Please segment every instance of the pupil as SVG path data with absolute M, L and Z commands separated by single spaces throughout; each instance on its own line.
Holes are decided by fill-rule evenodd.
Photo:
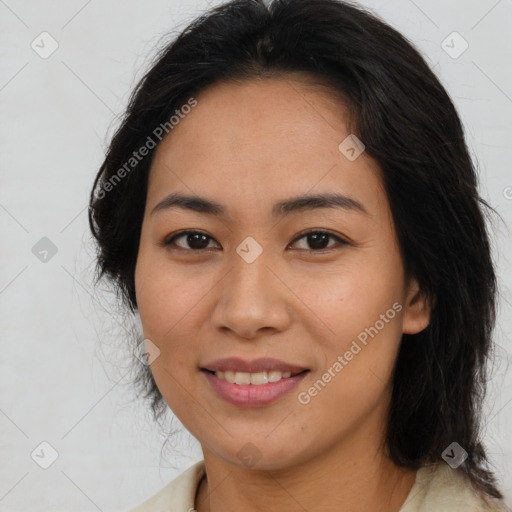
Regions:
M 310 234 L 312 235 L 308 235 L 308 242 L 311 248 L 326 248 L 324 247 L 326 244 L 322 242 L 324 242 L 328 239 L 329 235 L 327 234 Z M 311 240 L 313 240 L 312 244 Z
M 207 239 L 206 235 L 200 234 L 191 234 L 189 235 L 188 236 L 187 243 L 188 243 L 190 247 L 197 249 L 201 249 L 205 248 L 208 244 L 207 243 Z M 198 244 L 197 245 L 198 240 L 200 240 Z M 199 239 L 202 238 L 202 240 Z

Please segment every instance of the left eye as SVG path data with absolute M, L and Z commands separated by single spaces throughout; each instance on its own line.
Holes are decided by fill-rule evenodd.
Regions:
M 174 235 L 163 242 L 162 245 L 167 246 L 175 245 L 181 249 L 190 249 L 196 252 L 202 251 L 208 248 L 208 242 L 215 239 L 204 233 L 197 231 L 185 231 Z M 304 239 L 312 248 L 308 248 L 302 249 L 312 252 L 318 252 L 324 250 L 331 249 L 334 245 L 327 246 L 329 239 L 337 241 L 339 245 L 346 245 L 349 243 L 338 236 L 326 231 L 310 231 L 303 233 L 292 242 L 292 244 Z M 188 247 L 177 244 L 176 240 L 184 239 Z
M 337 241 L 339 245 L 345 245 L 349 242 L 347 242 L 338 236 L 326 231 L 309 231 L 302 234 L 293 241 L 296 242 L 302 239 L 306 239 L 308 244 L 315 249 L 304 249 L 315 252 L 319 252 L 320 250 L 331 249 L 333 245 L 326 247 L 325 245 L 329 239 L 333 239 Z

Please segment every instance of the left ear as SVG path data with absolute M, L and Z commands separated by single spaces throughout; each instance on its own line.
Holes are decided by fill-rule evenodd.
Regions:
M 408 334 L 415 334 L 420 332 L 426 328 L 430 321 L 431 307 L 424 294 L 420 289 L 416 279 L 411 278 L 409 283 L 405 305 L 405 310 L 403 316 L 403 333 Z

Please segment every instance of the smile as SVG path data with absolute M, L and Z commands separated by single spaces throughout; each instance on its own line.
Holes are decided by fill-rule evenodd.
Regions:
M 213 373 L 220 379 L 224 380 L 232 384 L 242 385 L 246 385 L 250 384 L 255 385 L 263 385 L 268 383 L 277 382 L 284 379 L 296 376 L 303 372 L 298 372 L 293 374 L 289 371 L 282 372 L 280 371 L 266 371 L 254 373 L 229 371 L 217 371 Z
M 210 388 L 216 396 L 233 405 L 244 408 L 251 407 L 260 407 L 272 404 L 291 392 L 308 374 L 310 370 L 305 370 L 297 374 L 291 374 L 291 372 L 269 371 L 253 373 L 229 371 L 211 371 L 203 369 L 201 372 L 205 377 Z

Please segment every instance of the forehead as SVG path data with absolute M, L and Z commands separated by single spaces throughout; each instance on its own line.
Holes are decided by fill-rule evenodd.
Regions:
M 157 147 L 149 178 L 148 196 L 151 202 L 176 189 L 204 196 L 224 197 L 229 193 L 230 201 L 238 201 L 240 206 L 250 207 L 263 198 L 280 199 L 322 189 L 347 194 L 382 194 L 377 163 L 363 152 L 356 160 L 351 161 L 340 151 L 339 146 L 350 134 L 347 127 L 347 110 L 339 95 L 327 87 L 314 86 L 293 77 L 269 78 L 235 83 L 220 83 L 207 88 L 195 97 L 197 104 L 188 114 L 184 115 Z
M 337 141 L 342 133 L 346 133 L 345 121 L 347 117 L 345 106 L 329 88 L 309 85 L 289 77 L 259 79 L 237 82 L 218 83 L 205 89 L 196 97 L 197 105 L 172 130 L 158 147 L 157 153 L 168 152 L 187 153 L 189 157 L 206 152 L 213 158 L 235 157 L 239 159 L 259 153 L 260 158 L 271 155 L 273 159 L 280 158 L 287 160 L 292 159 L 294 154 L 328 152 L 334 156 L 337 152 Z

